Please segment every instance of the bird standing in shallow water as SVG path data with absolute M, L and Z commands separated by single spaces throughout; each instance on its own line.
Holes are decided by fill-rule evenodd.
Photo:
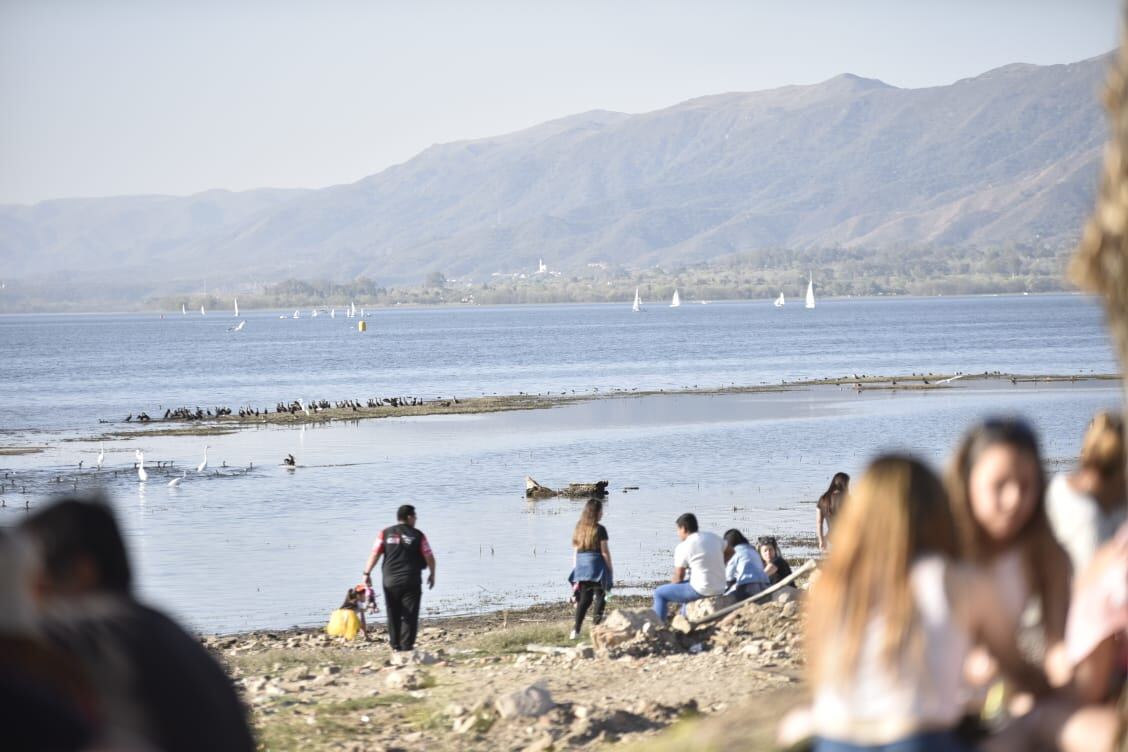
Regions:
M 100 451 L 97 457 L 96 462 L 96 467 L 99 471 L 101 469 L 104 461 L 104 445 L 100 444 Z
M 187 472 L 186 469 L 179 478 L 174 478 L 167 483 L 168 487 L 173 488 L 177 488 L 186 476 Z
M 139 462 L 138 467 L 138 477 L 141 482 L 146 482 L 148 479 L 148 474 L 144 467 L 144 456 L 142 452 L 137 453 Z
M 209 448 L 209 445 L 205 445 L 203 459 L 203 461 L 197 466 L 196 471 L 198 473 L 203 473 L 206 469 L 208 465 L 207 456 L 207 452 Z

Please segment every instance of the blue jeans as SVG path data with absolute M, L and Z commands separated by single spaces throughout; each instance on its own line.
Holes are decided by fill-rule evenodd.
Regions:
M 654 610 L 662 621 L 667 620 L 667 603 L 687 603 L 703 597 L 692 588 L 688 582 L 681 583 L 670 583 L 659 586 L 654 592 Z
M 891 743 L 874 745 L 859 745 L 820 738 L 815 741 L 814 752 L 970 752 L 971 748 L 965 745 L 953 732 L 947 731 L 918 733 Z

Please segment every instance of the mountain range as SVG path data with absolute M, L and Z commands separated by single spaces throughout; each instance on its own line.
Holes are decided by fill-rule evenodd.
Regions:
M 692 264 L 757 249 L 872 249 L 1024 246 L 1059 250 L 1073 243 L 1092 204 L 1107 125 L 1098 98 L 1109 61 L 1108 55 L 1075 63 L 1049 66 L 1013 64 L 944 86 L 907 90 L 847 73 L 818 84 L 706 96 L 642 115 L 592 110 L 514 133 L 433 146 L 409 160 L 350 184 L 307 190 L 210 191 L 186 197 L 150 196 L 49 200 L 30 206 L 0 205 L 0 275 L 7 286 L 124 300 L 198 290 L 202 284 L 231 289 L 289 278 L 348 280 L 364 275 L 384 284 L 417 284 L 430 272 L 485 280 L 494 271 L 534 270 L 541 258 L 553 269 L 577 271 L 594 262 L 631 268 Z

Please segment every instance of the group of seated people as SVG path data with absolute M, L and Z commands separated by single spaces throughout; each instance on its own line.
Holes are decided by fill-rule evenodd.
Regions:
M 678 517 L 675 524 L 680 541 L 674 552 L 674 571 L 671 581 L 656 588 L 653 598 L 653 609 L 663 622 L 669 617 L 668 604 L 683 604 L 708 597 L 726 595 L 731 596 L 738 602 L 753 597 L 791 575 L 791 568 L 782 555 L 775 537 L 766 536 L 759 539 L 756 549 L 739 529 L 729 529 L 721 536 L 700 529 L 696 516 L 689 512 Z
M 835 517 L 828 554 L 807 595 L 805 639 L 812 703 L 787 717 L 780 727 L 781 743 L 813 738 L 815 752 L 870 750 L 954 751 L 959 750 L 1112 750 L 1124 742 L 1124 713 L 1117 710 L 1128 671 L 1128 526 L 1124 525 L 1126 508 L 1124 427 L 1117 415 L 1101 413 L 1085 433 L 1077 469 L 1046 481 L 1037 437 L 1021 420 L 987 420 L 966 434 L 943 481 L 922 461 L 906 455 L 884 455 L 871 463 Z

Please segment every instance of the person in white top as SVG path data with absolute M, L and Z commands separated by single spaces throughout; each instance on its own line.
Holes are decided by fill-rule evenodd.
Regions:
M 814 702 L 810 717 L 816 737 L 815 752 L 893 747 L 916 750 L 965 749 L 953 732 L 963 713 L 960 689 L 962 664 L 974 642 L 984 643 L 1017 686 L 1042 695 L 1050 689 L 1040 669 L 1026 662 L 1018 651 L 1013 623 L 994 607 L 997 597 L 992 581 L 974 567 L 957 564 L 958 545 L 955 521 L 940 480 L 922 462 L 906 456 L 885 456 L 870 464 L 836 524 L 835 541 L 816 588 L 811 591 L 807 638 Z
M 687 512 L 678 517 L 676 525 L 680 542 L 674 552 L 674 572 L 670 583 L 657 587 L 654 593 L 654 610 L 664 622 L 667 618 L 668 603 L 686 603 L 705 597 L 723 594 L 726 588 L 724 553 L 724 541 L 714 533 L 699 531 L 696 516 Z
M 1114 536 L 1117 530 L 1125 521 L 1126 490 L 1125 475 L 1125 439 L 1123 422 L 1119 415 L 1101 411 L 1090 423 L 1083 440 L 1077 470 L 1072 474 L 1057 474 L 1048 486 L 1046 496 L 1046 510 L 1054 535 L 1070 555 L 1075 577 L 1083 571 L 1100 545 Z

